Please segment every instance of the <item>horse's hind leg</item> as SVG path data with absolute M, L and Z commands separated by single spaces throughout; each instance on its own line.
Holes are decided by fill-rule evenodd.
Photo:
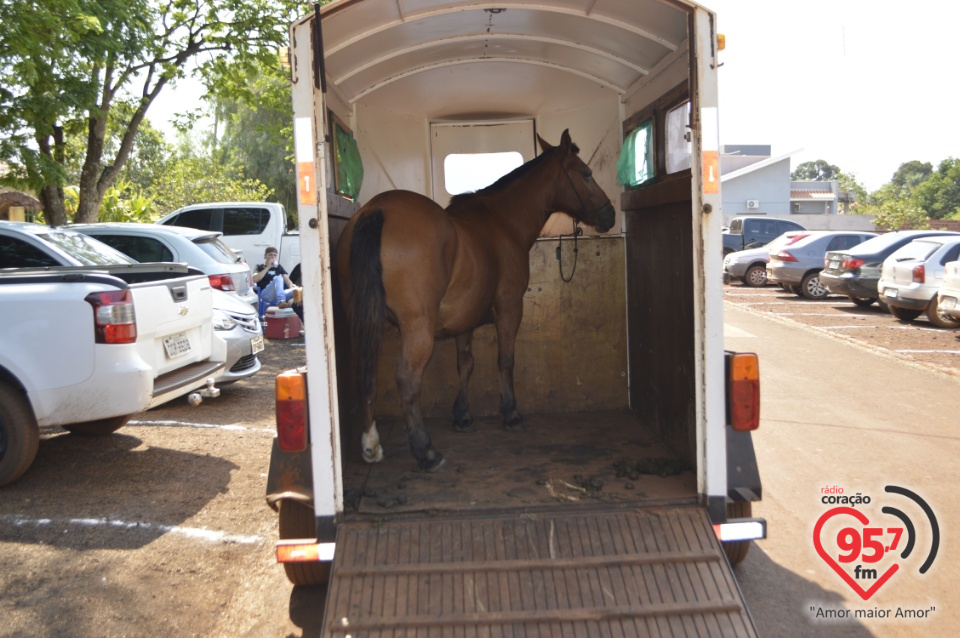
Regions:
M 514 367 L 515 343 L 522 316 L 522 311 L 519 307 L 511 312 L 502 312 L 498 317 L 496 324 L 498 344 L 498 359 L 500 390 L 500 411 L 503 418 L 504 427 L 509 430 L 525 430 L 524 419 L 517 410 L 514 389 L 514 379 L 513 375 Z
M 444 462 L 443 456 L 434 446 L 424 428 L 420 405 L 420 397 L 423 374 L 433 352 L 434 342 L 432 324 L 426 320 L 420 319 L 407 324 L 400 322 L 401 336 L 401 351 L 397 371 L 397 385 L 405 416 L 411 452 L 416 459 L 420 468 L 426 471 L 436 471 Z
M 454 419 L 453 424 L 455 429 L 462 432 L 471 432 L 475 430 L 474 421 L 469 411 L 468 398 L 468 386 L 474 367 L 474 358 L 472 352 L 472 340 L 473 332 L 471 331 L 456 337 L 457 361 L 457 369 L 459 377 L 459 390 L 453 408 Z
M 365 428 L 361 438 L 361 442 L 362 456 L 367 463 L 379 463 L 383 458 L 383 452 L 378 431 L 374 417 L 374 409 L 376 393 L 375 388 L 368 396 L 363 398 L 363 415 Z

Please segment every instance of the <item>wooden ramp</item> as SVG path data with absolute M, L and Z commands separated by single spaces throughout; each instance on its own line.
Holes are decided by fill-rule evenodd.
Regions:
M 695 507 L 680 508 L 524 514 L 350 523 L 340 525 L 325 614 L 324 636 L 345 637 L 510 637 L 755 636 L 756 632 L 737 585 L 704 511 Z

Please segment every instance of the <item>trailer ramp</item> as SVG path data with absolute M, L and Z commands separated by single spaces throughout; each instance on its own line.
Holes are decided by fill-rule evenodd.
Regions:
M 470 637 L 503 636 L 546 637 L 616 636 L 756 636 L 756 632 L 741 594 L 704 510 L 695 506 L 612 511 L 547 512 L 489 516 L 425 517 L 405 520 L 343 523 L 339 529 L 324 622 L 324 635 L 334 637 Z

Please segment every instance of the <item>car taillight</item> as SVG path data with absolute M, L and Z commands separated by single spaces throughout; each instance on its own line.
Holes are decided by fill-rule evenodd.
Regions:
M 301 452 L 307 449 L 307 422 L 305 376 L 297 370 L 291 370 L 280 373 L 276 378 L 275 390 L 276 406 L 276 420 L 279 449 L 289 452 Z
M 864 264 L 864 260 L 856 258 L 847 257 L 843 261 L 841 265 L 841 269 L 846 270 L 853 270 L 858 268 Z
M 922 264 L 915 266 L 912 270 L 912 278 L 913 282 L 918 283 L 925 283 L 925 266 Z
M 760 393 L 759 364 L 757 355 L 752 353 L 739 353 L 732 355 L 729 368 L 728 391 L 728 403 L 730 411 L 730 419 L 733 429 L 737 431 L 748 431 L 757 429 L 759 425 L 760 411 Z
M 116 290 L 112 291 L 89 293 L 84 300 L 92 306 L 94 314 L 95 342 L 102 344 L 120 344 L 136 342 L 137 337 L 136 320 L 132 297 L 130 290 Z
M 778 260 L 782 261 L 793 262 L 798 262 L 797 258 L 793 256 L 790 252 L 785 250 L 780 250 L 776 255 L 772 255 L 771 257 Z
M 237 291 L 232 276 L 229 274 L 215 274 L 208 277 L 212 287 L 226 292 Z

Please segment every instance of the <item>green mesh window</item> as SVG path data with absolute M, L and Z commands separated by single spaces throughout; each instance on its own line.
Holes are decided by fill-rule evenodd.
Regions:
M 621 185 L 630 186 L 636 186 L 652 179 L 654 166 L 653 157 L 653 120 L 647 120 L 630 132 L 623 144 L 617 164 L 618 181 Z
M 357 143 L 353 135 L 338 122 L 333 121 L 334 135 L 336 178 L 336 192 L 355 201 L 360 191 L 363 179 L 363 166 Z

